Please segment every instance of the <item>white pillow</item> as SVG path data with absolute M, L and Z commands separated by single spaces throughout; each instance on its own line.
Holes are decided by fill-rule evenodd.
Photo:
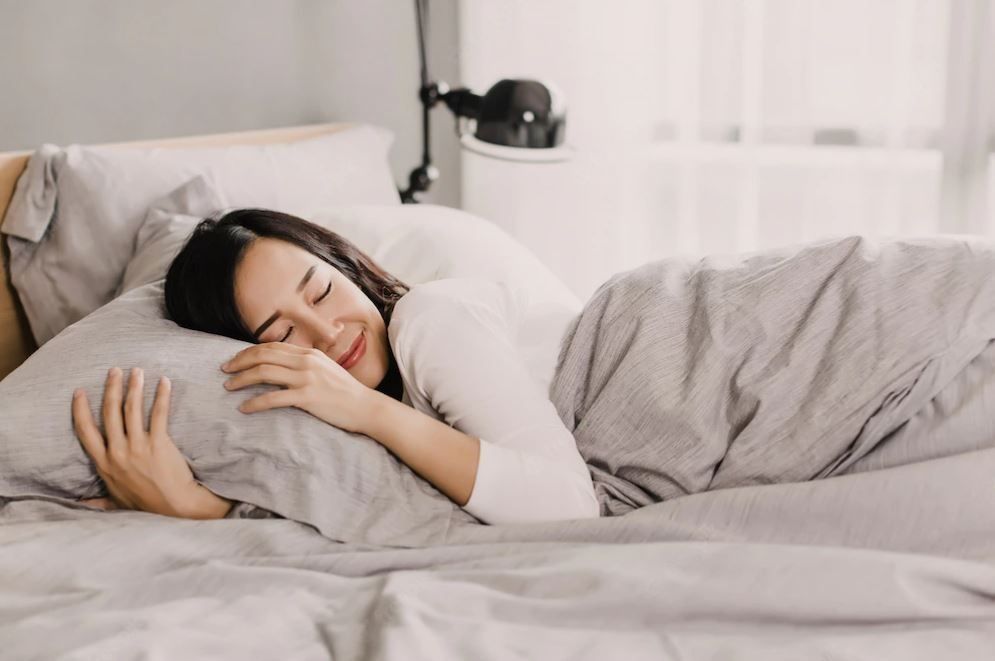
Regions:
M 429 204 L 412 205 L 354 205 L 316 209 L 298 215 L 337 233 L 355 244 L 390 273 L 410 285 L 446 278 L 475 277 L 508 282 L 529 293 L 532 302 L 562 309 L 577 314 L 583 307 L 581 300 L 525 246 L 492 222 L 459 209 Z M 120 293 L 164 277 L 172 259 L 201 218 L 228 206 L 220 192 L 212 191 L 209 180 L 199 177 L 183 185 L 152 206 L 140 230 L 135 256 L 128 265 Z
M 197 175 L 210 175 L 228 202 L 238 207 L 257 206 L 292 212 L 318 205 L 353 204 L 401 205 L 387 155 L 394 134 L 383 127 L 360 125 L 316 138 L 281 144 L 186 149 L 70 146 L 64 149 L 46 144 L 33 155 L 19 182 L 0 231 L 9 234 L 11 279 L 24 306 L 35 339 L 39 346 L 69 325 L 112 299 L 134 251 L 136 236 L 151 203 Z
M 516 345 L 529 372 L 540 386 L 547 392 L 553 376 L 563 338 L 570 323 L 583 310 L 583 301 L 524 245 L 493 222 L 458 209 L 426 204 L 396 206 L 366 205 L 313 210 L 306 218 L 348 238 L 389 272 L 411 285 L 444 278 L 480 278 L 507 283 L 521 293 L 527 302 L 518 331 Z
M 459 209 L 428 204 L 393 206 L 359 204 L 324 208 L 312 208 L 304 217 L 346 237 L 393 274 L 410 284 L 455 277 L 476 277 L 509 282 L 529 292 L 533 301 L 540 301 L 579 313 L 583 306 L 579 297 L 523 244 L 493 222 Z

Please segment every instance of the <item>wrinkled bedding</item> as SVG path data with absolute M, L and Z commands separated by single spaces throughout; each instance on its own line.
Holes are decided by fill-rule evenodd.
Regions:
M 945 522 L 927 502 L 922 513 L 910 512 L 886 533 L 874 532 L 875 509 L 850 498 L 836 503 L 783 491 L 801 502 L 764 500 L 762 490 L 815 484 L 758 487 L 756 513 L 744 493 L 739 514 L 724 512 L 698 499 L 737 491 L 733 489 L 681 498 L 690 506 L 674 509 L 670 502 L 647 507 L 630 515 L 541 526 L 509 526 L 485 539 L 415 550 L 334 543 L 306 525 L 283 519 L 188 521 L 129 511 L 98 512 L 37 500 L 13 501 L 0 509 L 0 658 L 21 659 L 494 659 L 819 659 L 878 660 L 990 659 L 995 640 L 995 507 L 982 502 L 992 489 L 967 492 L 962 487 L 935 481 L 923 470 L 919 486 L 946 503 L 956 494 L 974 497 L 963 516 Z M 968 483 L 995 470 L 995 451 L 982 451 L 977 462 L 963 464 Z M 918 530 L 919 518 L 940 523 L 936 529 Z M 884 512 L 898 502 L 885 497 L 879 504 Z M 859 474 L 822 482 L 866 478 Z
M 995 308 L 993 245 L 978 240 L 938 239 L 881 244 L 849 237 L 769 253 L 656 262 L 613 277 L 593 296 L 566 336 L 550 395 L 591 467 L 606 516 L 599 519 L 512 526 L 454 525 L 442 544 L 416 548 L 337 543 L 304 524 L 285 519 L 188 521 L 129 511 L 100 512 L 41 498 L 0 501 L 0 659 L 256 658 L 303 659 L 867 659 L 991 659 L 995 643 Z
M 591 469 L 604 510 L 616 515 L 656 502 L 705 491 L 739 486 L 802 481 L 844 474 L 875 462 L 878 468 L 995 444 L 990 422 L 995 403 L 977 407 L 964 438 L 946 438 L 940 448 L 916 442 L 913 433 L 890 437 L 983 353 L 995 336 L 995 243 L 975 235 L 914 238 L 835 237 L 762 252 L 660 260 L 614 276 L 597 290 L 566 334 L 549 395 Z

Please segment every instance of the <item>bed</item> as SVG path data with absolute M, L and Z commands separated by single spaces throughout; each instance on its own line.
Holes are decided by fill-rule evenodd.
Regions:
M 988 451 L 942 459 L 961 479 L 944 481 L 926 462 L 887 471 L 892 488 L 870 473 L 808 483 L 767 485 L 699 494 L 639 508 L 622 516 L 539 525 L 480 527 L 442 544 L 411 548 L 334 541 L 295 521 L 275 518 L 189 521 L 130 511 L 101 512 L 40 499 L 8 501 L 0 510 L 0 657 L 14 659 L 248 658 L 259 659 L 874 659 L 991 659 L 995 648 L 995 455 Z M 19 367 L 36 348 L 5 266 L 0 297 L 0 378 Z M 337 131 L 337 124 L 138 143 L 165 147 L 280 142 Z M 29 154 L 0 154 L 0 212 L 4 211 Z

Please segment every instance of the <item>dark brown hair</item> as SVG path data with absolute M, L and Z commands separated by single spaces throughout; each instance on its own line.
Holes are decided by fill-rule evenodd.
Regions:
M 273 210 L 250 208 L 230 211 L 216 218 L 206 218 L 198 224 L 170 265 L 164 284 L 166 310 L 170 319 L 182 327 L 225 336 L 252 343 L 259 343 L 239 315 L 235 298 L 235 272 L 248 247 L 257 239 L 263 237 L 283 240 L 304 249 L 336 268 L 360 288 L 379 310 L 385 324 L 389 326 L 395 304 L 411 287 L 388 273 L 355 245 L 337 233 L 299 217 Z M 388 342 L 388 372 L 376 389 L 399 401 L 403 396 L 401 377 Z

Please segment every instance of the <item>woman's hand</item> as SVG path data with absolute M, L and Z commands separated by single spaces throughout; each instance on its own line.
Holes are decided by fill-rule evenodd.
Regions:
M 222 371 L 235 374 L 223 385 L 231 391 L 253 384 L 264 383 L 283 385 L 286 389 L 271 391 L 245 401 L 238 407 L 241 412 L 250 413 L 280 407 L 297 407 L 332 425 L 354 433 L 365 433 L 377 393 L 357 380 L 343 367 L 318 349 L 309 349 L 282 342 L 269 342 L 251 346 L 241 351 L 222 367 Z
M 120 509 L 112 498 L 94 498 L 90 499 L 79 499 L 78 502 L 89 506 L 107 510 L 113 510 Z
M 184 517 L 191 516 L 191 504 L 205 501 L 200 491 L 206 489 L 195 480 L 189 466 L 166 431 L 171 385 L 166 376 L 160 379 L 152 409 L 149 430 L 145 430 L 143 419 L 143 371 L 139 368 L 132 369 L 122 415 L 122 371 L 115 367 L 110 370 L 106 381 L 103 402 L 103 416 L 106 441 L 95 424 L 85 392 L 81 389 L 75 390 L 72 406 L 75 430 L 85 450 L 96 464 L 97 472 L 104 481 L 113 500 L 91 499 L 81 502 L 106 509 L 135 509 L 172 516 Z

